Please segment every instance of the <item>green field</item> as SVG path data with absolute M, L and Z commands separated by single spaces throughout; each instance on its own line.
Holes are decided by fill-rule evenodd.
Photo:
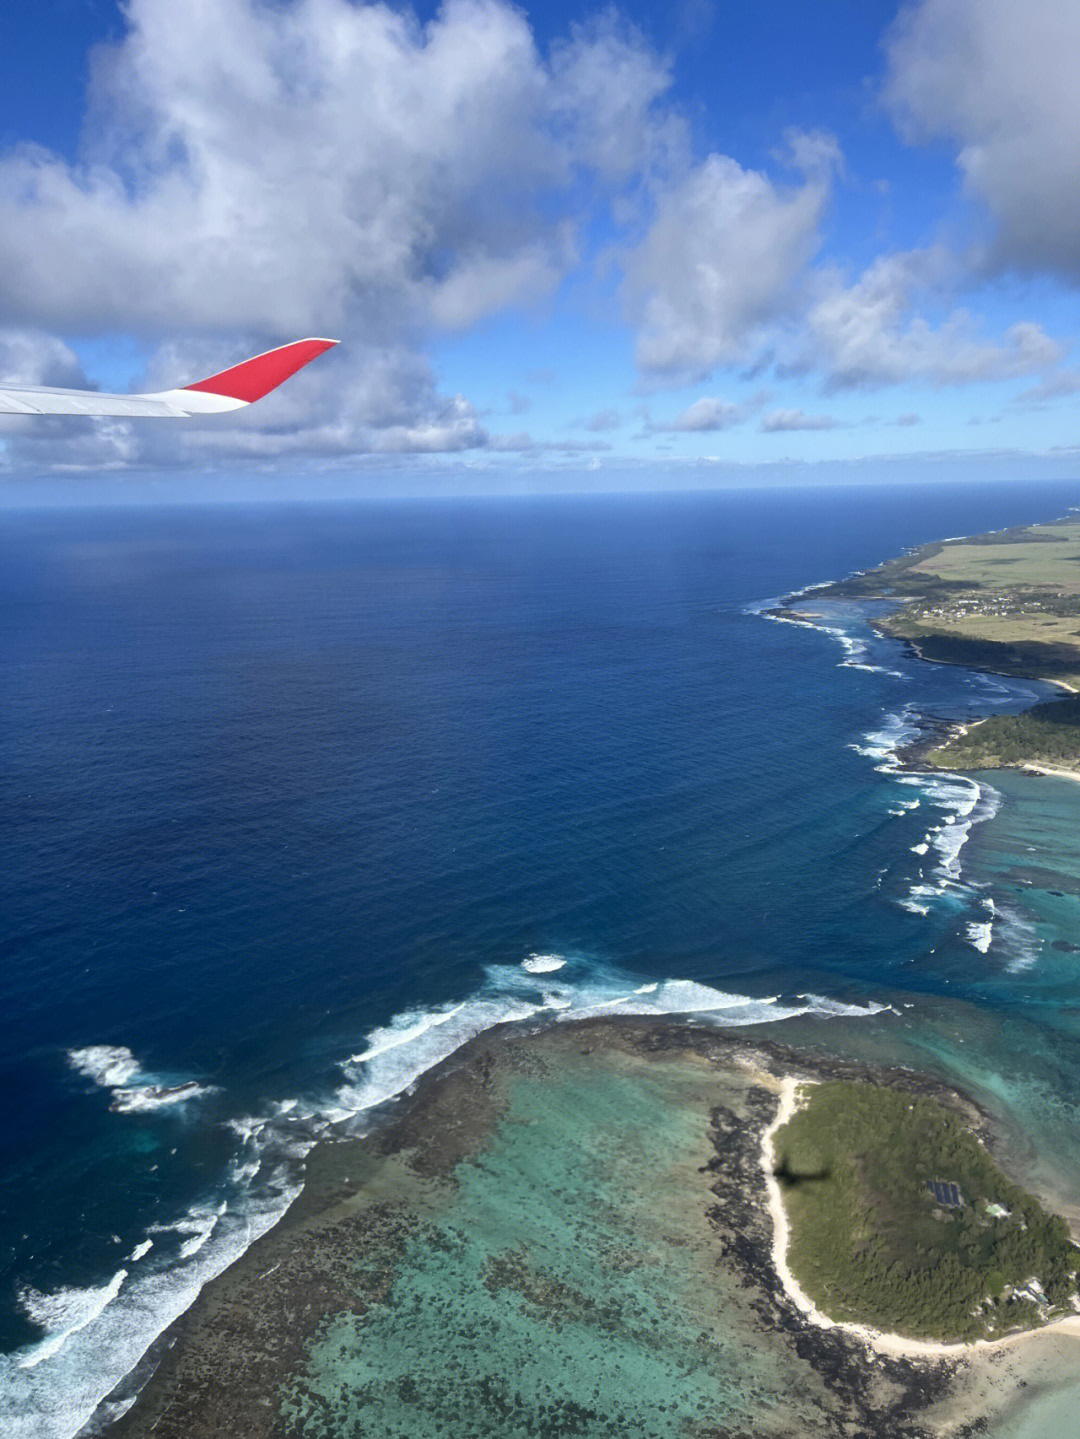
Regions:
M 774 1137 L 777 1172 L 791 1224 L 789 1261 L 795 1277 L 820 1308 L 834 1320 L 866 1323 L 885 1331 L 925 1339 L 969 1341 L 1033 1327 L 1070 1309 L 1080 1257 L 1063 1219 L 1048 1214 L 1036 1199 L 1004 1176 L 960 1116 L 933 1099 L 866 1083 L 834 1081 L 804 1087 L 804 1106 Z M 957 1208 L 941 1207 L 927 1184 L 931 1180 L 957 1184 L 963 1203 Z M 1045 1302 L 1033 1291 L 1018 1294 L 1034 1278 L 1041 1284 Z
M 1080 519 L 1068 519 L 1044 525 L 1035 525 L 944 541 L 936 541 L 853 576 L 820 593 L 877 594 L 886 591 L 940 599 L 960 591 L 1050 591 L 1080 598 Z

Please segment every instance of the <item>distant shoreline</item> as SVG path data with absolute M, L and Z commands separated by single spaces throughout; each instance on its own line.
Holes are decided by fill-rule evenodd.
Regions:
M 964 722 L 958 720 L 936 721 L 934 734 L 901 747 L 897 752 L 898 770 L 911 772 L 975 769 L 1001 769 L 1080 782 L 1080 760 L 1076 769 L 1046 764 L 1037 757 L 1009 761 L 977 762 L 964 756 L 951 757 L 947 760 L 937 760 L 934 755 L 947 753 L 950 744 L 987 720 L 999 716 L 985 716 Z M 1035 674 L 1020 676 L 1008 671 L 925 655 L 914 639 L 893 634 L 879 620 L 869 620 L 870 626 L 879 637 L 899 640 L 913 657 L 924 663 L 964 669 L 1012 680 L 1023 678 L 1054 686 L 1073 696 L 1080 694 L 1080 689 L 1065 681 Z M 763 612 L 767 617 L 810 628 L 817 628 L 821 616 L 794 608 L 786 600 L 783 605 Z M 1029 714 L 1040 705 L 1054 701 L 1041 701 L 1021 713 Z
M 821 617 L 801 607 L 804 601 L 836 600 L 891 602 L 892 613 L 868 618 L 872 629 L 880 636 L 901 641 L 918 659 L 1013 679 L 1028 679 L 1055 686 L 1072 698 L 1080 694 L 1080 650 L 1074 625 L 1080 612 L 1080 561 L 1069 542 L 1080 543 L 1080 520 L 1070 517 L 1050 523 L 932 542 L 839 581 L 816 583 L 786 596 L 768 616 L 810 626 Z M 941 770 L 1006 768 L 1080 778 L 1080 707 L 1058 708 L 1053 701 L 1040 701 L 1019 715 L 994 715 L 976 743 L 949 754 L 971 727 L 955 726 L 947 738 L 910 746 L 903 761 Z
M 985 716 L 975 720 L 949 722 L 944 742 L 934 738 L 917 741 L 899 755 L 902 768 L 928 768 L 943 771 L 953 768 L 993 768 L 1080 781 L 1080 769 L 1046 765 L 1037 760 L 1019 760 L 1014 763 L 1001 762 L 987 766 L 972 764 L 964 766 L 962 755 L 958 765 L 935 759 L 934 754 L 946 753 L 954 740 L 962 738 L 991 717 Z M 911 654 L 924 663 L 971 669 L 975 672 L 991 674 L 1004 679 L 1017 679 L 1015 674 L 955 662 L 925 655 L 914 638 L 902 637 L 902 641 Z M 1075 686 L 1063 680 L 1042 676 L 1032 675 L 1024 677 L 1061 689 L 1071 696 L 1080 693 Z M 877 621 L 871 621 L 871 626 L 880 637 L 899 639 Z

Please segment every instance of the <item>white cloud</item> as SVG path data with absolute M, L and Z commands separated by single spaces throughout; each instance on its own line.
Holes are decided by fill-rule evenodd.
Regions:
M 742 168 L 735 160 L 715 153 L 660 195 L 654 221 L 640 246 L 627 259 L 627 290 L 641 310 L 641 329 L 637 346 L 638 365 L 658 383 L 682 384 L 704 377 L 717 365 L 751 359 L 775 323 L 794 308 L 806 266 L 818 248 L 820 222 L 829 197 L 838 150 L 828 137 L 789 136 L 793 158 L 806 172 L 803 183 L 783 188 L 763 173 Z
M 838 427 L 841 422 L 827 415 L 807 415 L 800 409 L 779 409 L 762 418 L 760 426 L 761 431 L 766 433 L 800 431 L 811 431 L 830 430 Z
M 466 395 L 448 394 L 424 354 L 438 335 L 459 332 L 509 308 L 535 306 L 594 258 L 597 234 L 614 234 L 645 387 L 683 386 L 723 365 L 782 366 L 838 389 L 923 381 L 946 385 L 1029 374 L 1058 363 L 1062 350 L 1038 325 L 1024 320 L 996 337 L 949 297 L 964 280 L 940 250 L 884 256 L 854 280 L 815 268 L 833 185 L 844 161 L 832 135 L 791 132 L 767 174 L 717 152 L 692 165 L 685 126 L 669 99 L 670 65 L 611 9 L 540 52 L 524 11 L 506 0 L 450 0 L 424 25 L 406 8 L 347 0 L 197 0 L 178 13 L 169 0 L 127 0 L 124 36 L 95 54 L 80 158 L 74 162 L 34 146 L 0 151 L 0 363 L 11 380 L 80 385 L 79 335 L 135 334 L 152 353 L 145 385 L 171 387 L 302 333 L 333 334 L 345 343 L 246 414 L 174 425 L 6 421 L 4 464 L 169 466 L 293 455 L 341 465 L 357 454 L 543 448 L 529 435 L 493 435 Z M 904 11 L 889 39 L 889 105 L 913 136 L 953 136 L 969 187 L 998 217 L 1002 258 L 1056 267 L 1080 280 L 1080 149 L 1080 102 L 1069 62 L 1080 45 L 1080 3 L 1045 6 L 1019 19 L 1001 0 L 918 0 Z M 646 432 L 723 430 L 762 406 L 707 397 Z M 613 410 L 581 421 L 596 433 L 612 427 Z
M 387 427 L 378 432 L 373 448 L 381 453 L 426 453 L 453 452 L 482 447 L 489 442 L 489 437 L 479 423 L 471 405 L 463 396 L 457 396 L 444 404 L 440 412 L 420 424 Z
M 1051 400 L 1080 394 L 1080 371 L 1066 369 L 1050 375 L 1043 382 L 1029 390 L 1022 392 L 1017 398 L 1017 402 L 1040 404 Z
M 702 397 L 695 401 L 677 416 L 669 425 L 656 424 L 651 427 L 657 430 L 696 432 L 713 432 L 725 429 L 740 422 L 745 417 L 745 410 L 741 405 L 715 397 Z
M 636 183 L 655 166 L 664 167 L 684 143 L 684 126 L 675 112 L 659 110 L 655 104 L 671 86 L 670 63 L 651 50 L 639 32 L 620 21 L 613 6 L 589 22 L 572 25 L 569 39 L 555 43 L 551 57 L 552 107 L 558 129 L 565 126 L 577 163 L 586 165 L 609 182 L 630 181 Z
M 604 452 L 609 450 L 610 446 L 601 441 L 556 441 L 536 439 L 524 432 L 514 434 L 491 436 L 487 447 L 494 452 L 532 454 L 575 454 Z
M 0 298 L 8 315 L 69 330 L 138 326 L 154 334 L 179 326 L 219 333 L 235 328 L 291 333 L 361 322 L 370 334 L 399 329 L 403 317 L 456 328 L 550 286 L 573 259 L 572 226 L 541 211 L 542 196 L 565 189 L 586 169 L 604 181 L 641 166 L 652 143 L 650 105 L 667 83 L 666 68 L 635 41 L 610 26 L 578 31 L 549 64 L 538 54 L 524 13 L 500 0 L 451 0 L 427 26 L 384 4 L 356 6 L 344 0 L 300 0 L 276 6 L 233 0 L 187 6 L 181 24 L 167 0 L 131 0 L 128 35 L 95 64 L 88 162 L 74 165 L 38 149 L 19 148 L 0 162 Z M 628 76 L 632 90 L 606 99 L 604 76 L 612 87 Z
M 807 314 L 802 365 L 821 369 L 829 389 L 868 388 L 917 380 L 946 385 L 1010 378 L 1039 370 L 1060 361 L 1063 350 L 1039 325 L 1028 321 L 1014 323 L 999 340 L 985 338 L 979 322 L 964 309 L 955 309 L 936 327 L 915 311 L 916 300 L 933 301 L 947 294 L 951 277 L 949 257 L 939 250 L 902 252 L 877 259 L 852 285 L 844 285 L 837 275 L 823 277 L 823 292 Z
M 54 386 L 72 388 L 88 387 L 88 383 L 75 354 L 65 343 L 53 336 L 34 330 L 0 329 L 0 385 Z
M 661 433 L 708 433 L 722 431 L 741 423 L 761 408 L 771 397 L 768 390 L 761 390 L 739 402 L 711 396 L 700 397 L 669 421 L 654 420 L 647 407 L 643 406 L 640 411 L 643 422 L 643 436 Z
M 0 154 L 0 311 L 11 326 L 65 334 L 136 333 L 149 342 L 178 338 L 151 366 L 156 375 L 186 360 L 196 376 L 269 343 L 309 333 L 336 335 L 345 344 L 301 390 L 262 405 L 241 423 L 191 429 L 169 453 L 224 452 L 230 435 L 243 453 L 258 447 L 253 431 L 274 432 L 302 393 L 307 400 L 347 389 L 340 418 L 305 419 L 300 447 L 331 454 L 353 449 L 460 447 L 485 442 L 483 427 L 454 400 L 438 394 L 421 353 L 432 332 L 458 330 L 509 306 L 535 304 L 579 261 L 576 227 L 586 201 L 614 204 L 676 146 L 682 127 L 656 104 L 669 85 L 668 64 L 611 14 L 574 30 L 545 57 L 537 50 L 525 13 L 505 0 L 451 0 L 424 26 L 406 9 L 341 0 L 222 0 L 185 6 L 181 19 L 169 0 L 129 0 L 124 38 L 95 55 L 81 160 L 75 162 L 27 145 Z M 143 456 L 161 449 L 140 427 L 133 431 Z M 347 379 L 374 364 L 375 375 Z
M 902 9 L 887 41 L 889 69 L 885 98 L 903 132 L 913 141 L 943 137 L 953 142 L 968 193 L 985 203 L 998 225 L 994 260 L 1021 270 L 1050 270 L 1080 282 L 1080 144 L 1080 87 L 1077 83 L 1077 58 L 1080 53 L 1080 5 L 1074 0 L 1049 0 L 1025 7 L 1012 0 L 918 0 Z
M 566 223 L 548 242 L 539 242 L 510 256 L 491 255 L 480 250 L 460 256 L 452 272 L 443 278 L 429 282 L 429 317 L 436 326 L 445 330 L 465 329 L 478 319 L 519 302 L 533 303 L 551 293 L 574 262 L 573 227 Z
M 166 470 L 198 463 L 213 464 L 235 459 L 257 463 L 279 458 L 316 456 L 325 463 L 339 463 L 359 453 L 382 454 L 453 452 L 486 446 L 490 438 L 467 398 L 441 396 L 428 361 L 405 345 L 366 346 L 354 343 L 343 362 L 334 351 L 249 410 L 203 419 L 133 423 L 64 419 L 9 420 L 5 417 L 4 435 L 13 438 L 6 457 L 6 468 L 93 468 L 118 465 Z M 145 382 L 148 387 L 166 387 L 207 374 L 238 358 L 233 348 L 211 340 L 166 343 L 155 355 Z M 12 381 L 85 384 L 75 371 L 34 376 L 23 363 Z M 0 331 L 0 358 L 20 349 L 6 344 Z
M 126 466 L 136 453 L 129 426 L 117 421 L 94 421 L 78 418 L 5 416 L 0 435 L 0 471 L 10 471 L 19 461 L 43 468 L 57 465 L 73 470 L 91 467 L 110 469 Z M 89 383 L 72 349 L 55 337 L 33 330 L 0 330 L 0 385 L 45 385 L 69 388 L 89 388 Z
M 623 418 L 619 411 L 610 408 L 595 413 L 589 416 L 580 417 L 571 422 L 570 428 L 584 429 L 595 433 L 614 430 L 620 427 L 623 422 Z

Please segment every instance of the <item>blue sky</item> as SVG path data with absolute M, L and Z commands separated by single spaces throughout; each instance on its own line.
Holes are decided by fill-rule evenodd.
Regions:
M 241 418 L 190 423 L 0 420 L 0 496 L 49 476 L 102 493 L 221 484 L 338 493 L 601 487 L 659 488 L 812 479 L 1080 473 L 1080 104 L 1073 70 L 1080 43 L 1080 0 L 1056 0 L 1025 17 L 1007 0 L 716 3 L 512 6 L 495 0 L 404 7 L 331 0 L 128 0 L 40 0 L 9 27 L 0 114 L 0 381 L 124 388 L 180 383 L 302 334 L 336 335 L 340 348 Z

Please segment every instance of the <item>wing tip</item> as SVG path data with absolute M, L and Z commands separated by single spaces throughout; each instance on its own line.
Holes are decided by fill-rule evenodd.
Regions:
M 264 352 L 216 374 L 182 388 L 187 391 L 207 393 L 243 403 L 252 403 L 279 386 L 300 369 L 340 342 L 335 339 L 310 336 Z

